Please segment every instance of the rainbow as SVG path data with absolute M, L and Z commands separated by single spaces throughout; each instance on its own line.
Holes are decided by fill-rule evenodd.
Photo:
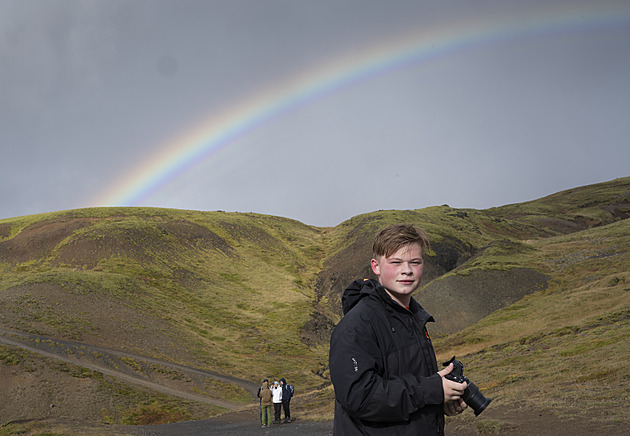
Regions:
M 370 46 L 349 56 L 343 56 L 317 68 L 285 80 L 254 97 L 241 102 L 219 114 L 213 114 L 195 128 L 158 147 L 158 152 L 150 159 L 134 168 L 129 174 L 121 178 L 94 201 L 89 202 L 96 205 L 119 206 L 132 206 L 144 204 L 148 199 L 185 172 L 216 155 L 246 133 L 298 107 L 322 98 L 350 85 L 463 50 L 508 40 L 584 29 L 596 30 L 604 26 L 628 26 L 630 22 L 630 8 L 620 5 L 617 10 L 597 8 L 597 2 L 593 2 L 590 10 L 558 10 L 553 14 L 522 19 L 518 22 L 506 22 L 499 25 L 489 22 L 459 23 L 434 29 L 421 30 Z

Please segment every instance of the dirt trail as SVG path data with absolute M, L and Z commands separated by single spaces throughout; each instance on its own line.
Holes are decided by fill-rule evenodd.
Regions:
M 258 386 L 252 382 L 203 370 L 153 358 L 105 348 L 83 343 L 67 341 L 0 328 L 0 344 L 18 347 L 41 355 L 105 374 L 127 382 L 135 384 L 164 393 L 186 399 L 217 406 L 232 410 L 239 410 L 250 406 L 210 397 L 167 386 L 148 379 L 146 374 L 139 374 L 126 369 L 126 365 L 117 365 L 111 363 L 118 358 L 131 359 L 135 362 L 142 362 L 146 364 L 153 364 L 179 371 L 190 376 L 198 376 L 235 384 L 242 387 L 254 397 Z

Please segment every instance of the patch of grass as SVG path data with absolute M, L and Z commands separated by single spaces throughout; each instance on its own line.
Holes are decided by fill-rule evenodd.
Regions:
M 630 333 L 630 325 L 627 320 L 620 322 L 610 321 L 609 325 L 600 325 L 604 319 L 612 320 L 619 319 L 626 310 L 606 318 L 586 319 L 579 328 L 568 329 L 563 327 L 549 333 L 537 333 L 531 336 L 484 348 L 466 355 L 458 356 L 466 365 L 467 376 L 476 383 L 485 395 L 500 397 L 503 403 L 516 402 L 534 407 L 553 409 L 557 407 L 588 418 L 589 411 L 599 410 L 598 416 L 608 409 L 608 413 L 622 413 L 617 399 L 628 396 L 630 385 L 623 377 L 625 358 L 630 356 L 629 348 L 626 339 Z
M 100 372 L 91 370 L 90 369 L 60 361 L 51 361 L 50 366 L 60 373 L 65 373 L 77 378 L 90 378 L 98 380 L 102 380 L 103 376 Z
M 234 402 L 250 403 L 253 397 L 243 388 L 232 383 L 228 383 L 212 378 L 206 378 L 205 381 L 204 391 L 200 392 L 211 392 L 216 393 L 220 392 L 223 399 Z
M 481 419 L 475 422 L 475 427 L 478 435 L 482 436 L 491 435 L 500 435 L 502 431 L 506 424 L 498 420 L 486 419 Z
M 134 371 L 137 372 L 143 372 L 143 367 L 141 363 L 132 358 L 120 357 L 120 360 L 123 362 Z
M 10 366 L 17 365 L 23 362 L 25 359 L 24 353 L 22 353 L 19 349 L 11 348 L 4 346 L 0 346 L 0 362 L 4 365 Z
M 167 403 L 156 400 L 130 408 L 123 412 L 121 420 L 121 424 L 134 425 L 152 425 L 172 423 L 190 419 L 191 415 L 184 408 L 177 404 Z
M 31 422 L 29 423 L 8 423 L 0 428 L 0 436 L 30 435 L 45 436 L 68 436 L 72 433 L 53 431 L 49 431 L 45 429 L 46 425 Z

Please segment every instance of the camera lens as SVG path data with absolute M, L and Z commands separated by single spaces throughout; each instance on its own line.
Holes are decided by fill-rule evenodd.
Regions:
M 472 408 L 476 416 L 483 412 L 484 409 L 489 405 L 492 400 L 485 397 L 474 383 L 468 381 L 468 386 L 464 392 L 462 398 L 466 404 Z

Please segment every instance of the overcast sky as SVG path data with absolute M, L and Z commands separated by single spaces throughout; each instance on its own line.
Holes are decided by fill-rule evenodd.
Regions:
M 201 210 L 250 211 L 292 218 L 315 226 L 333 226 L 356 215 L 382 209 L 417 209 L 435 205 L 481 209 L 536 199 L 558 191 L 630 175 L 630 3 L 626 0 L 434 0 L 39 0 L 0 0 L 0 219 L 90 206 L 135 205 Z M 188 154 L 194 141 L 186 137 L 206 128 L 207 146 L 190 163 L 153 170 L 154 183 L 141 174 L 152 160 L 168 151 L 173 156 Z M 229 115 L 236 133 L 217 139 L 230 123 L 219 121 Z M 130 195 L 144 179 L 150 188 L 141 195 Z

